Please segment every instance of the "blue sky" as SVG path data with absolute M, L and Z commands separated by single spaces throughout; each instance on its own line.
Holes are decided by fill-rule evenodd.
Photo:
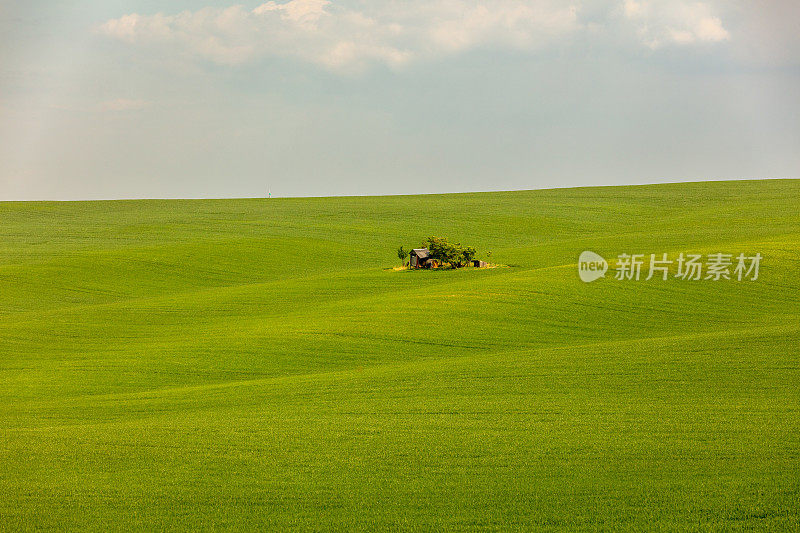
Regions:
M 619 0 L 614 2 L 533 0 L 329 2 L 325 0 L 258 1 L 252 3 L 120 1 L 58 3 L 39 1 L 0 4 L 0 199 L 61 199 L 264 196 L 270 187 L 274 196 L 425 193 L 719 179 L 800 177 L 800 39 L 794 26 L 800 18 L 800 8 L 793 2 Z

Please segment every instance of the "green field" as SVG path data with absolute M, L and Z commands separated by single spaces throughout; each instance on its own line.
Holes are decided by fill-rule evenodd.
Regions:
M 421 196 L 223 200 L 0 203 L 0 529 L 420 529 L 733 529 L 798 530 L 800 517 L 800 180 L 771 180 Z M 757 281 L 615 280 L 613 274 L 588 285 L 577 279 L 577 257 L 587 248 L 612 259 L 621 253 L 761 253 L 764 258 Z M 428 235 L 440 235 L 491 252 L 499 268 L 449 271 L 394 271 L 396 247 L 417 245 Z

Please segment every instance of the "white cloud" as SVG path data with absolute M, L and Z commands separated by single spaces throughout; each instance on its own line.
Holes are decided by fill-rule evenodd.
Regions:
M 169 45 L 220 64 L 239 64 L 261 56 L 295 57 L 334 70 L 360 69 L 374 62 L 397 67 L 415 60 L 436 57 L 484 46 L 493 46 L 534 49 L 577 29 L 576 8 L 554 0 L 515 1 L 511 0 L 460 1 L 454 0 L 415 0 L 403 3 L 373 4 L 358 11 L 336 6 L 327 0 L 291 0 L 283 3 L 271 1 L 250 10 L 237 6 L 226 8 L 208 8 L 171 15 L 159 14 L 150 16 L 131 14 L 108 21 L 99 28 L 102 33 L 129 43 L 147 45 Z
M 268 2 L 254 9 L 253 12 L 256 15 L 262 15 L 271 12 L 277 12 L 281 14 L 282 18 L 291 22 L 314 27 L 317 21 L 323 16 L 327 14 L 325 8 L 331 3 L 327 0 L 294 0 L 283 4 L 279 4 L 273 1 Z
M 635 26 L 637 34 L 643 44 L 654 49 L 670 45 L 686 45 L 700 43 L 713 43 L 727 40 L 731 37 L 710 5 L 704 2 L 693 2 L 670 0 L 625 0 L 623 8 L 625 18 Z
M 358 70 L 377 63 L 397 68 L 417 60 L 433 59 L 474 49 L 487 48 L 535 51 L 560 42 L 585 29 L 579 18 L 581 10 L 588 7 L 593 0 L 575 0 L 575 6 L 556 0 L 419 0 L 362 3 L 359 10 L 349 9 L 325 0 L 291 0 L 281 3 L 270 1 L 250 10 L 240 6 L 208 8 L 171 15 L 159 14 L 149 16 L 132 14 L 108 21 L 99 28 L 103 34 L 134 44 L 157 46 L 162 45 L 221 64 L 239 64 L 264 56 L 293 57 L 337 71 Z M 634 27 L 641 43 L 651 48 L 726 40 L 729 36 L 720 19 L 706 3 L 679 0 L 616 0 L 622 15 L 604 23 L 611 28 L 620 21 Z

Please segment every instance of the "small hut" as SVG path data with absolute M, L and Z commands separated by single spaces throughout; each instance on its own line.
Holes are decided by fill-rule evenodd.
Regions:
M 430 259 L 430 251 L 426 248 L 419 249 L 413 249 L 410 253 L 410 264 L 409 262 L 411 268 L 425 268 Z

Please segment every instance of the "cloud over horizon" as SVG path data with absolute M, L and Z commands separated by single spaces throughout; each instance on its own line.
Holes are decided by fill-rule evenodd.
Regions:
M 134 45 L 162 46 L 219 64 L 236 65 L 271 56 L 295 58 L 334 71 L 356 71 L 377 64 L 398 68 L 418 60 L 431 60 L 475 49 L 501 49 L 533 52 L 568 39 L 588 27 L 580 21 L 581 3 L 567 4 L 552 0 L 493 0 L 462 2 L 451 0 L 412 1 L 401 3 L 375 3 L 354 9 L 334 4 L 327 0 L 291 0 L 281 3 L 270 1 L 251 9 L 238 5 L 221 8 L 208 7 L 176 14 L 143 15 L 135 13 L 109 20 L 98 28 L 101 33 Z M 608 26 L 620 25 L 635 32 L 639 45 L 654 49 L 666 46 L 722 42 L 730 37 L 721 19 L 708 3 L 692 1 L 627 0 L 617 3 L 603 23 Z
M 624 4 L 625 17 L 637 26 L 637 33 L 643 44 L 653 49 L 672 44 L 684 45 L 705 42 L 713 43 L 727 40 L 731 37 L 719 18 L 708 4 L 700 2 L 670 2 L 647 0 L 626 0 Z

